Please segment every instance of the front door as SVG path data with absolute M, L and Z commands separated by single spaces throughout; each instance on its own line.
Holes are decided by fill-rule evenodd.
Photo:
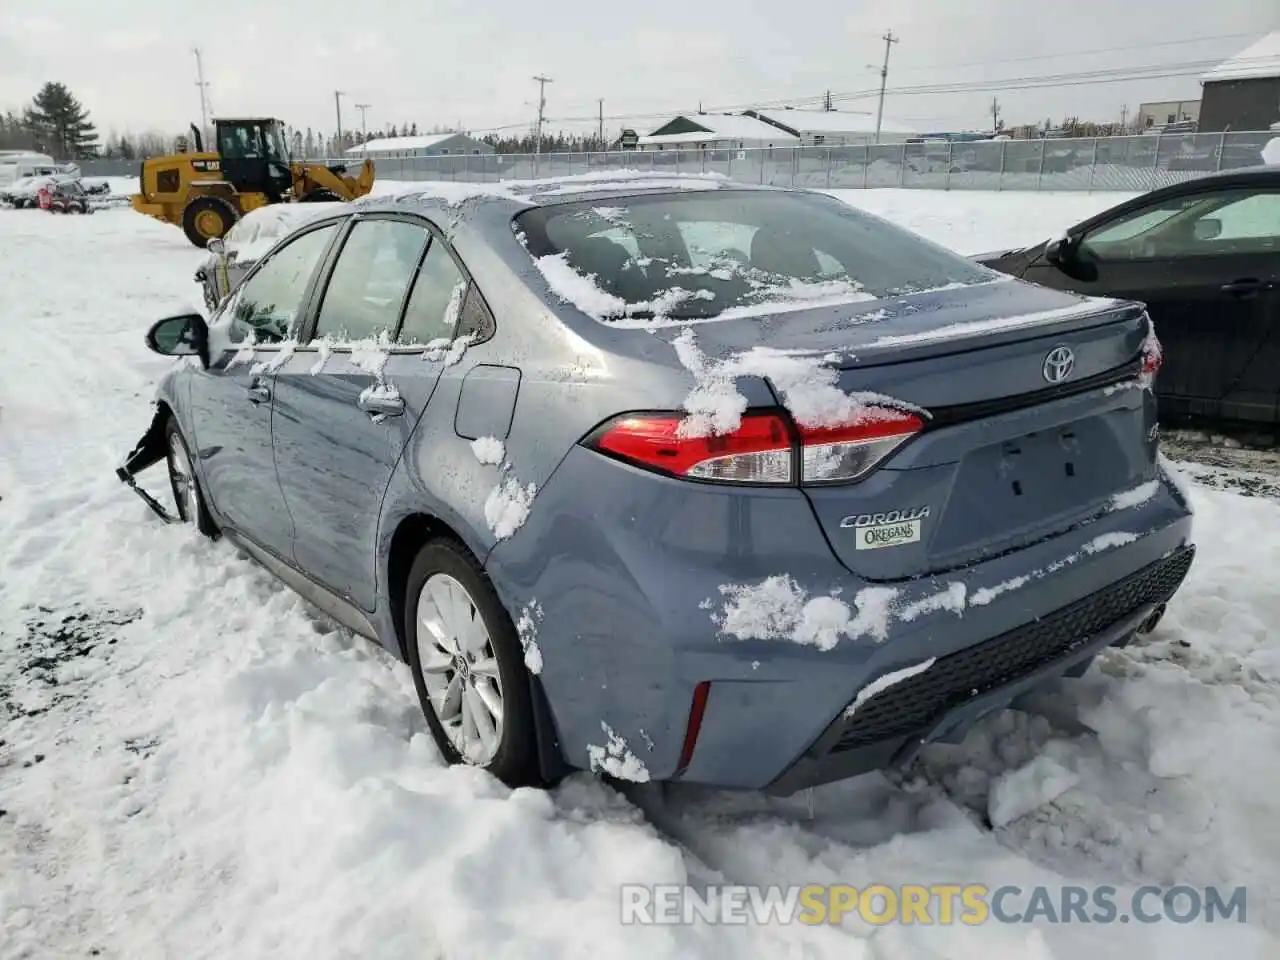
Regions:
M 222 522 L 282 557 L 288 558 L 294 531 L 276 475 L 272 447 L 272 404 L 276 367 L 287 354 L 290 331 L 306 302 L 311 281 L 337 228 L 333 223 L 302 234 L 264 261 L 213 317 L 210 326 L 210 367 L 190 380 L 196 451 L 207 495 Z
M 443 351 L 423 351 L 427 342 L 452 337 L 467 280 L 442 239 L 434 238 L 423 221 L 388 216 L 357 220 L 336 261 L 319 305 L 312 341 L 281 367 L 276 377 L 275 446 L 277 471 L 295 526 L 293 555 L 299 568 L 357 606 L 372 611 L 376 592 L 376 539 L 383 495 L 410 435 L 428 403 L 443 368 Z
M 1157 383 L 1163 419 L 1201 416 L 1254 420 L 1275 418 L 1280 379 L 1273 374 L 1280 355 L 1280 331 L 1272 327 L 1280 288 L 1280 191 L 1237 186 L 1169 198 L 1087 230 L 1067 271 L 1039 259 L 1023 275 L 1029 281 L 1095 295 L 1134 299 L 1146 302 L 1164 349 L 1164 364 Z

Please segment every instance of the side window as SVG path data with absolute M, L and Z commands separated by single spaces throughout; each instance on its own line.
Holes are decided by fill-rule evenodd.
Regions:
M 1102 262 L 1280 251 L 1280 193 L 1233 190 L 1195 197 L 1173 199 L 1135 212 L 1098 228 L 1084 239 L 1080 248 L 1093 259 Z
M 240 287 L 235 298 L 230 327 L 231 339 L 238 342 L 255 333 L 260 342 L 278 342 L 288 337 L 293 326 L 311 278 L 337 228 L 335 223 L 308 232 L 291 241 L 272 256 Z
M 433 239 L 418 275 L 406 309 L 403 324 L 397 339 L 402 344 L 422 344 L 444 338 L 452 339 L 466 291 L 467 280 L 444 244 L 437 239 Z
M 461 315 L 456 335 L 460 337 L 469 336 L 477 343 L 490 339 L 496 331 L 496 325 L 493 316 L 475 284 L 473 282 L 469 287 L 463 302 Z
M 319 312 L 315 335 L 357 340 L 376 337 L 384 332 L 394 333 L 405 295 L 428 239 L 425 227 L 399 220 L 365 220 L 356 222 L 343 246 L 329 280 Z

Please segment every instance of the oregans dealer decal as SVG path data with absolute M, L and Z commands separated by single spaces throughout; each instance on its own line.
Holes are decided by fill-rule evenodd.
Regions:
M 880 513 L 845 516 L 840 523 L 841 528 L 854 530 L 856 549 L 876 549 L 920 542 L 922 521 L 930 515 L 928 505 L 904 510 L 897 510 Z

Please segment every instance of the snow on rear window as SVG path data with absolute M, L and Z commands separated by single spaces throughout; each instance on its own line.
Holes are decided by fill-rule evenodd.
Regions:
M 657 192 L 609 200 L 608 205 L 583 201 L 535 207 L 517 216 L 517 229 L 553 293 L 596 319 L 688 321 L 768 314 L 814 306 L 866 301 L 948 287 L 994 282 L 1000 275 L 826 195 L 803 192 L 720 189 L 713 191 Z

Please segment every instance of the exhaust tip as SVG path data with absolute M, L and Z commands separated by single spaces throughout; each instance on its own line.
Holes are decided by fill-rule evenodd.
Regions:
M 1153 611 L 1138 629 L 1138 633 L 1143 635 L 1150 634 L 1154 630 L 1161 620 L 1166 610 L 1167 603 L 1160 603 Z

